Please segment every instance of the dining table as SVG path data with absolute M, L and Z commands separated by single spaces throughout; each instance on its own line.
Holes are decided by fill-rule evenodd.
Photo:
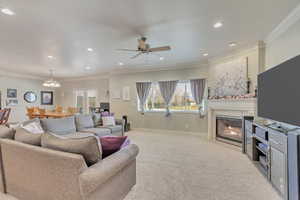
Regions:
M 66 112 L 60 112 L 48 111 L 42 114 L 38 112 L 35 112 L 31 114 L 32 117 L 37 118 L 63 118 L 72 116 L 76 115 L 74 113 Z

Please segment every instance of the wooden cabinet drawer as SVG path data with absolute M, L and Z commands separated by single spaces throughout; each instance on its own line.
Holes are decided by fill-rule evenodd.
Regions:
M 286 153 L 287 149 L 287 136 L 282 133 L 278 132 L 274 130 L 271 129 L 267 132 L 269 132 L 269 142 L 271 146 L 275 148 L 284 153 Z

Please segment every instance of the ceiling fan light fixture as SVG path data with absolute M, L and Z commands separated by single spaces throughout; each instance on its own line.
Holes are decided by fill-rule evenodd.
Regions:
M 88 53 L 89 52 L 93 52 L 94 50 L 91 48 L 87 48 Z
M 215 29 L 220 28 L 224 25 L 223 24 L 222 22 L 217 22 L 214 24 L 214 28 L 217 28 Z
M 16 14 L 11 10 L 8 8 L 2 8 L 1 11 L 2 13 L 8 15 L 12 16 Z
M 158 58 L 162 61 L 163 59 L 164 61 L 164 57 L 163 57 Z
M 234 47 L 238 45 L 236 44 L 238 43 L 233 42 L 229 43 L 229 45 L 230 47 Z
M 119 62 L 119 65 L 122 66 L 125 64 L 123 62 Z

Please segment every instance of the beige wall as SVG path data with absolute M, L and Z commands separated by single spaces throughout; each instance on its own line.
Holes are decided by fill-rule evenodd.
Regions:
M 62 81 L 62 87 L 56 90 L 57 92 L 57 98 L 59 102 L 59 104 L 66 108 L 70 106 L 75 106 L 76 102 L 74 94 L 75 89 L 76 90 L 82 90 L 95 89 L 97 92 L 97 103 L 104 102 L 109 102 L 109 95 L 108 97 L 107 92 L 109 89 L 109 78 L 102 78 L 101 77 L 97 78 L 84 80 Z
M 129 119 L 132 123 L 133 128 L 138 128 L 155 129 L 168 130 L 181 131 L 194 132 L 200 134 L 207 133 L 207 118 L 200 119 L 199 115 L 195 113 L 172 113 L 171 117 L 166 118 L 164 112 L 148 112 L 143 115 L 140 114 L 137 109 L 137 99 L 136 88 L 135 83 L 139 81 L 150 81 L 173 80 L 187 80 L 195 78 L 208 78 L 208 66 L 199 66 L 194 69 L 172 70 L 165 71 L 147 72 L 113 75 L 110 79 L 110 89 L 111 93 L 120 89 L 126 86 L 130 86 L 130 93 L 131 101 L 124 101 L 120 99 L 111 99 L 111 103 L 112 111 L 116 113 L 119 118 L 123 115 L 128 115 Z
M 297 21 L 297 22 L 288 28 L 285 32 L 275 39 L 271 41 L 266 44 L 266 69 L 269 69 L 281 63 L 298 55 L 300 55 L 300 20 Z
M 40 92 L 43 91 L 52 91 L 48 89 L 50 88 L 46 88 L 42 86 L 43 81 L 30 79 L 20 78 L 14 78 L 2 76 L 0 78 L 0 88 L 2 96 L 2 107 L 6 107 L 7 92 L 7 88 L 16 89 L 17 89 L 17 93 L 18 105 L 16 106 L 10 107 L 12 108 L 12 112 L 10 116 L 10 122 L 14 122 L 23 121 L 27 119 L 26 112 L 26 107 L 38 106 L 41 107 L 48 109 L 53 109 L 53 106 L 41 106 Z M 23 98 L 24 94 L 28 91 L 32 91 L 36 93 L 38 98 L 36 102 L 34 103 L 27 103 Z M 56 103 L 56 99 L 54 98 L 54 104 Z M 54 97 L 55 97 L 55 93 L 54 92 Z
M 210 69 L 209 65 L 200 65 L 196 66 L 192 66 L 188 69 L 166 70 L 130 73 L 124 74 L 113 74 L 106 78 L 101 78 L 89 80 L 82 80 L 62 82 L 62 87 L 57 92 L 59 103 L 65 107 L 75 105 L 74 93 L 72 92 L 76 89 L 98 89 L 98 101 L 110 101 L 111 105 L 111 109 L 116 115 L 119 118 L 127 114 L 133 128 L 155 129 L 191 132 L 202 134 L 207 134 L 207 117 L 200 119 L 198 113 L 172 113 L 171 117 L 166 118 L 164 112 L 146 112 L 144 116 L 140 114 L 137 109 L 137 96 L 135 83 L 139 81 L 152 81 L 152 82 L 164 80 L 187 80 L 197 78 L 208 78 L 208 85 L 213 81 L 208 74 L 213 73 Z M 244 58 L 248 57 L 249 67 L 249 76 L 251 80 L 251 92 L 254 92 L 254 89 L 257 83 L 257 75 L 259 71 L 260 50 L 257 46 L 247 50 L 233 53 L 229 55 L 221 57 L 211 60 L 210 65 L 214 65 L 240 58 Z M 124 101 L 121 99 L 113 99 L 111 94 L 117 91 L 122 91 L 122 87 L 130 86 L 130 101 Z M 110 100 L 106 95 L 106 90 L 110 90 Z

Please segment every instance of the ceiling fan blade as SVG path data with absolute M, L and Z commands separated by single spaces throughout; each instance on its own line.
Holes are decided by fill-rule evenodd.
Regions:
M 134 56 L 130 58 L 133 59 L 134 59 L 143 54 L 143 52 L 141 52 L 137 54 Z
M 149 52 L 154 52 L 163 51 L 167 51 L 171 50 L 171 47 L 169 46 L 163 46 L 165 47 L 161 47 L 151 48 L 150 47 Z
M 115 49 L 118 51 L 127 51 L 134 52 L 138 52 L 140 50 L 127 49 Z

